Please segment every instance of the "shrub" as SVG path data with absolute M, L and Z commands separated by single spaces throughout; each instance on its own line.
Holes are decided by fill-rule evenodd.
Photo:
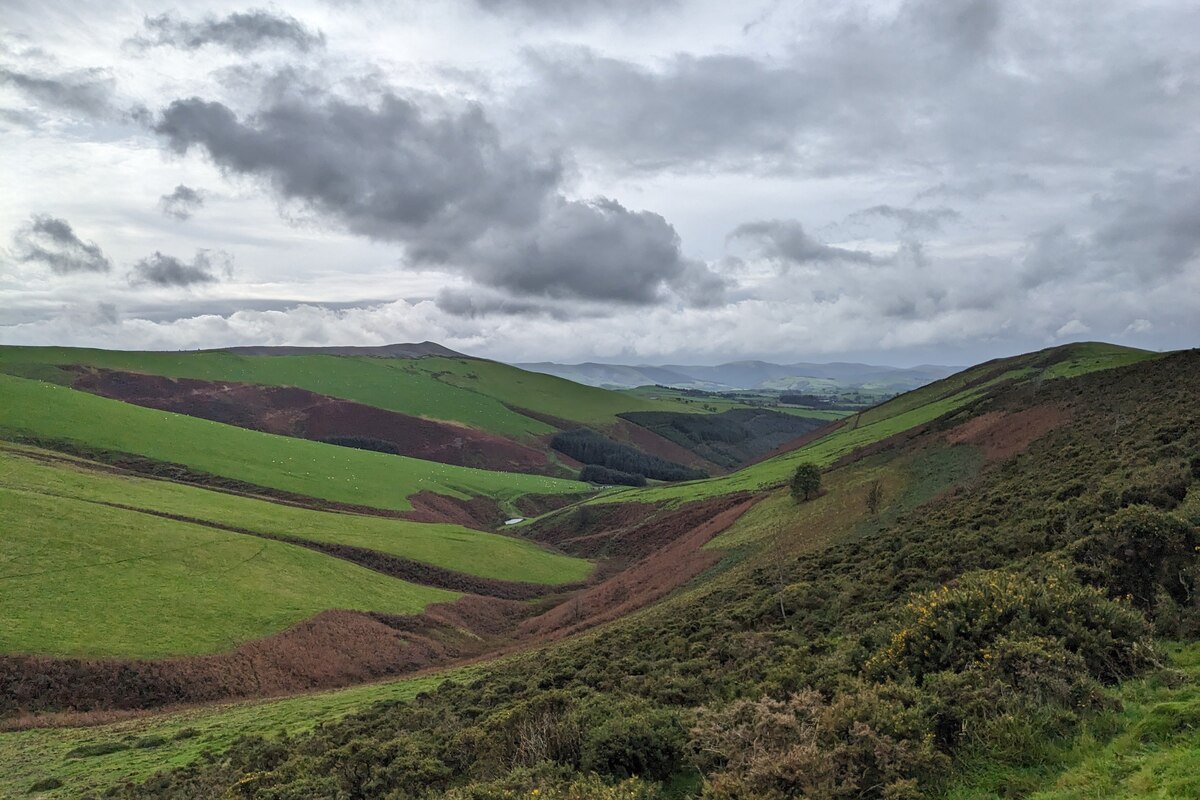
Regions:
M 581 762 L 582 770 L 619 778 L 636 777 L 664 780 L 677 771 L 683 759 L 684 736 L 674 714 L 668 710 L 651 708 L 644 702 L 614 706 L 609 702 L 599 709 L 600 721 L 584 728 Z
M 37 781 L 32 784 L 28 791 L 31 793 L 55 790 L 62 787 L 62 783 L 60 779 L 53 777 L 49 777 Z
M 739 700 L 723 710 L 702 709 L 692 735 L 696 764 L 708 776 L 702 797 L 715 799 L 758 798 L 769 800 L 797 797 L 825 800 L 844 798 L 887 798 L 893 800 L 916 797 L 918 785 L 933 780 L 949 766 L 949 759 L 937 751 L 928 732 L 928 708 L 919 690 L 894 684 L 874 685 L 858 682 L 827 703 L 818 692 L 804 691 L 785 699 Z
M 1074 552 L 1081 576 L 1085 581 L 1108 588 L 1111 595 L 1130 598 L 1135 605 L 1145 610 L 1154 610 L 1158 594 L 1164 593 L 1177 603 L 1194 602 L 1198 591 L 1195 566 L 1199 555 L 1200 535 L 1195 526 L 1151 506 L 1137 505 L 1120 509 L 1101 524 L 1096 532 L 1079 543 Z
M 127 743 L 115 741 L 110 741 L 79 745 L 66 753 L 66 758 L 84 758 L 105 755 L 129 749 L 129 745 Z
M 1058 639 L 1066 650 L 1081 656 L 1091 676 L 1107 682 L 1134 674 L 1152 662 L 1153 654 L 1147 622 L 1133 607 L 1109 600 L 1099 589 L 1082 585 L 1066 572 L 1054 571 L 1038 578 L 1006 570 L 968 572 L 953 584 L 913 596 L 885 632 L 888 643 L 871 656 L 864 665 L 865 674 L 878 678 L 909 676 L 920 683 L 927 674 L 950 670 L 962 670 L 978 660 L 1002 637 L 1044 637 Z

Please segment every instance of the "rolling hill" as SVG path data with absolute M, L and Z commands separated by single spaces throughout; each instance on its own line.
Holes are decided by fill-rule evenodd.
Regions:
M 709 798 L 805 796 L 815 798 L 1192 797 L 1200 617 L 1200 350 L 1161 354 L 1086 342 L 980 364 L 778 443 L 751 463 L 714 478 L 588 493 L 572 482 L 363 451 L 145 408 L 69 388 L 61 366 L 128 370 L 157 360 L 138 354 L 5 354 L 0 437 L 25 441 L 0 448 L 0 501 L 18 524 L 4 569 L 30 585 L 0 602 L 8 632 L 0 662 L 0 759 L 19 765 L 0 778 L 0 792 L 60 798 L 101 791 L 113 797 L 393 797 Z M 475 385 L 506 411 L 558 431 L 566 418 L 601 435 L 641 427 L 681 449 L 711 447 L 732 431 L 720 412 L 622 406 L 624 393 L 568 389 L 498 364 L 466 360 L 437 384 L 470 393 Z M 370 404 L 386 402 L 357 383 L 388 356 L 186 354 L 168 377 L 243 381 L 255 366 L 231 359 L 334 359 L 350 385 L 309 377 L 305 390 Z M 189 473 L 138 474 L 110 450 L 242 481 L 201 483 Z M 820 466 L 823 488 L 807 502 L 792 498 L 786 483 L 802 463 Z M 76 727 L 129 711 L 241 698 L 249 702 Z M 263 700 L 267 696 L 399 675 L 402 680 L 304 697 Z M 354 476 L 353 488 L 330 498 L 324 475 Z M 528 519 L 502 526 L 495 509 L 529 508 Z M 427 483 L 438 502 L 395 501 Z M 116 615 L 112 628 L 85 624 L 94 608 Z M 442 354 L 409 359 L 424 373 Z M 161 618 L 139 626 L 164 593 Z M 433 666 L 449 670 L 432 679 L 410 674 Z M 395 395 L 390 411 L 413 414 Z M 509 431 L 514 440 L 546 434 Z
M 777 364 L 760 361 L 738 361 L 712 366 L 685 365 L 637 366 L 588 362 L 577 364 L 560 364 L 552 362 L 518 363 L 514 365 L 526 370 L 554 375 L 586 385 L 608 388 L 631 388 L 650 385 L 718 391 L 745 390 L 769 390 L 826 393 L 862 390 L 882 395 L 905 392 L 950 375 L 960 368 L 925 365 L 909 368 L 899 368 L 850 363 L 811 363 Z

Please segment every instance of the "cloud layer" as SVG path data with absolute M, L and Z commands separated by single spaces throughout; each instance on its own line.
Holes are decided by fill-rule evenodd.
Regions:
M 662 4 L 472 0 L 411 4 L 302 2 L 282 11 L 203 0 L 178 13 L 142 0 L 122 3 L 13 0 L 0 23 L 0 129 L 8 191 L 0 206 L 0 341 L 180 347 L 262 342 L 309 344 L 432 339 L 485 355 L 526 359 L 837 357 L 962 363 L 1084 336 L 1160 348 L 1196 345 L 1200 304 L 1200 180 L 1194 166 L 1200 98 L 1200 6 L 1133 0 L 1049 5 L 1028 0 L 860 0 L 839 4 L 683 0 Z

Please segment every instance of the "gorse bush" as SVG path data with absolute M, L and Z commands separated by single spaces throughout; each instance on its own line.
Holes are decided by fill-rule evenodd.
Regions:
M 708 775 L 703 797 L 725 800 L 737 798 L 831 798 L 884 797 L 896 800 L 916 796 L 920 782 L 934 778 L 950 764 L 948 758 L 937 750 L 928 731 L 927 699 L 913 687 L 859 683 L 828 702 L 816 691 L 805 691 L 783 699 L 740 700 L 721 710 L 702 709 L 692 734 L 697 766 Z
M 1081 541 L 1073 550 L 1080 574 L 1085 580 L 1104 587 L 1114 596 L 1125 597 L 1141 609 L 1152 612 L 1160 595 L 1165 594 L 1177 604 L 1195 603 L 1200 597 L 1197 568 L 1200 557 L 1200 531 L 1192 524 L 1152 506 L 1134 505 L 1119 510 L 1097 527 L 1096 532 Z
M 1140 613 L 1130 606 L 1110 600 L 1100 589 L 1082 585 L 1066 572 L 1058 570 L 1035 576 L 1004 570 L 970 572 L 951 584 L 918 595 L 906 603 L 887 636 L 888 644 L 865 662 L 864 673 L 874 678 L 909 678 L 920 684 L 928 674 L 949 670 L 961 671 L 973 663 L 994 657 L 990 649 L 999 639 L 1048 637 L 1061 643 L 1066 650 L 1081 657 L 1093 677 L 1110 682 L 1136 673 L 1154 661 L 1149 627 Z

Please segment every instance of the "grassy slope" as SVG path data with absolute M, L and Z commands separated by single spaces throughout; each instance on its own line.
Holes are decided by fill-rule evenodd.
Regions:
M 336 608 L 401 613 L 417 613 L 430 603 L 454 599 L 457 594 L 396 580 L 304 548 L 71 499 L 0 488 L 0 515 L 4 520 L 0 576 L 0 651 L 54 655 L 152 657 L 224 650 L 241 641 L 271 634 L 326 609 Z
M 934 419 L 967 403 L 977 395 L 973 391 L 964 392 L 857 428 L 846 425 L 801 448 L 745 468 L 729 475 L 708 480 L 607 493 L 597 498 L 595 502 L 631 501 L 692 500 L 740 491 L 756 490 L 781 484 L 789 478 L 798 463 L 808 460 L 825 467 L 852 451 Z
M 45 366 L 77 364 L 178 377 L 303 387 L 308 390 L 408 414 L 461 423 L 510 437 L 523 438 L 553 432 L 553 427 L 510 409 L 506 404 L 583 423 L 608 424 L 615 421 L 615 414 L 624 411 L 670 409 L 666 404 L 591 387 L 489 361 L 445 358 L 399 359 L 313 355 L 281 356 L 242 356 L 219 352 L 133 352 L 64 348 L 0 347 L 0 369 L 42 379 L 53 377 Z
M 606 493 L 594 502 L 627 501 L 688 500 L 747 490 L 753 490 L 780 484 L 788 479 L 799 462 L 810 461 L 824 467 L 859 448 L 933 420 L 965 405 L 980 396 L 988 387 L 1008 378 L 1028 380 L 1039 375 L 1045 378 L 1073 376 L 1135 363 L 1158 355 L 1147 351 L 1095 343 L 1082 343 L 995 361 L 974 367 L 866 410 L 827 435 L 798 449 L 750 466 L 729 475 L 704 481 Z M 1001 372 L 1000 376 L 984 380 L 993 372 Z
M 160 770 L 186 765 L 199 759 L 206 752 L 221 752 L 241 736 L 295 735 L 340 718 L 375 702 L 407 700 L 434 687 L 452 673 L 438 676 L 408 679 L 280 699 L 219 705 L 122 721 L 93 727 L 37 729 L 0 734 L 0 793 L 0 797 L 78 797 L 90 790 L 98 790 L 126 781 L 142 780 Z M 37 781 L 55 777 L 63 784 L 58 790 L 28 795 L 28 789 Z M 122 747 L 104 755 L 84 756 L 70 755 L 77 747 Z
M 417 523 L 405 520 L 308 510 L 164 481 L 100 473 L 59 462 L 50 464 L 34 460 L 37 449 L 0 446 L 0 488 L 99 502 L 110 502 L 262 532 L 361 546 L 477 576 L 504 580 L 554 584 L 583 580 L 592 568 L 590 562 L 545 550 L 523 539 L 471 530 L 457 525 Z
M 0 434 L 28 434 L 43 438 L 75 440 L 94 448 L 116 450 L 183 464 L 193 469 L 322 499 L 399 510 L 412 508 L 406 497 L 423 489 L 461 497 L 484 495 L 506 501 L 527 493 L 565 493 L 586 491 L 588 486 L 576 482 L 516 473 L 502 473 L 430 462 L 252 431 L 196 418 L 136 406 L 42 382 L 0 375 Z

